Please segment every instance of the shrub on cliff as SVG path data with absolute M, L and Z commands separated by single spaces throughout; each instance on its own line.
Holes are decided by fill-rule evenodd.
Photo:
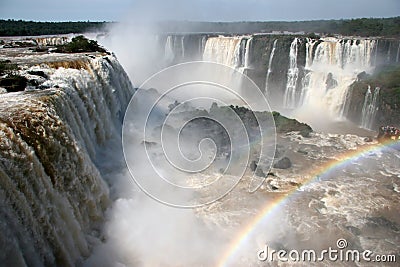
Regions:
M 100 46 L 97 42 L 97 41 L 87 39 L 87 38 L 81 35 L 76 37 L 72 38 L 71 42 L 67 43 L 68 44 L 58 46 L 56 51 L 54 52 L 65 53 L 70 53 L 89 52 L 99 52 L 106 53 L 106 50 Z
M 19 75 L 8 75 L 7 77 L 3 78 L 0 79 L 0 87 L 6 88 L 7 92 L 11 92 L 24 91 L 27 85 L 28 80 L 24 77 Z
M 10 62 L 12 61 L 9 60 L 3 60 L 5 61 L 0 61 L 0 87 L 6 88 L 7 92 L 13 92 L 22 91 L 26 88 L 28 80 L 25 77 L 18 75 L 18 69 L 19 69 L 17 65 Z
M 18 68 L 16 64 L 12 64 L 10 60 L 2 60 L 4 61 L 0 61 L 0 75 L 9 74 L 7 73 L 12 73 L 17 70 L 18 70 Z
M 304 137 L 308 137 L 313 130 L 312 129 L 309 125 L 300 122 L 294 119 L 290 119 L 284 116 L 283 116 L 278 112 L 274 112 L 272 113 L 274 118 L 276 127 L 276 131 L 279 133 L 285 133 L 293 131 L 299 131 L 300 135 Z

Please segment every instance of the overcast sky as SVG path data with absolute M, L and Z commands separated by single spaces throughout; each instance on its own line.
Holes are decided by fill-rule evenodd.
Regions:
M 278 0 L 60 0 L 0 0 L 0 19 L 18 19 L 44 21 L 87 21 L 120 21 L 133 16 L 138 16 L 160 20 L 191 20 L 214 21 L 231 21 L 256 20 L 260 21 L 283 20 L 287 21 L 300 20 L 331 19 L 368 17 L 387 17 L 400 16 L 400 0 Z

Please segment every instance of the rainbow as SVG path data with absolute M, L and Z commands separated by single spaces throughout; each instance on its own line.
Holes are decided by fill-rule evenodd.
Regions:
M 248 240 L 256 228 L 280 207 L 293 196 L 295 192 L 299 192 L 295 189 L 277 198 L 273 201 L 269 201 L 253 219 L 245 226 L 231 243 L 226 251 L 222 256 L 217 265 L 218 266 L 228 266 L 233 260 L 235 255 L 239 252 L 241 248 Z M 390 146 L 400 146 L 400 140 L 396 141 L 390 140 L 381 143 L 363 146 L 355 150 L 347 151 L 334 160 L 324 163 L 318 168 L 312 171 L 311 178 L 305 181 L 302 186 L 307 185 L 324 176 L 360 158 L 369 153 L 378 151 L 385 147 Z

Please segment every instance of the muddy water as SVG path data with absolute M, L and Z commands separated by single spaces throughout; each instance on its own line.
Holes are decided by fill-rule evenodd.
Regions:
M 286 156 L 292 160 L 292 167 L 288 169 L 272 169 L 263 186 L 254 194 L 247 193 L 247 184 L 252 173 L 248 172 L 237 188 L 223 200 L 198 211 L 198 215 L 211 225 L 217 226 L 230 233 L 231 238 L 219 263 L 228 266 L 241 266 L 245 264 L 265 266 L 288 266 L 292 264 L 276 261 L 264 262 L 257 260 L 257 253 L 267 245 L 270 249 L 291 251 L 295 250 L 314 249 L 318 254 L 326 248 L 338 249 L 337 244 L 338 239 L 345 239 L 348 245 L 343 250 L 373 251 L 372 258 L 378 254 L 395 255 L 399 261 L 400 247 L 400 151 L 389 147 L 382 147 L 376 142 L 365 142 L 365 138 L 352 135 L 314 134 L 309 138 L 305 138 L 292 133 L 280 137 L 278 141 L 278 157 Z M 346 262 L 338 260 L 334 261 L 326 259 L 319 264 L 329 266 L 334 265 L 339 266 L 351 265 L 370 266 L 371 262 Z M 305 266 L 317 264 L 319 262 L 308 262 Z M 248 237 L 240 243 L 243 237 Z

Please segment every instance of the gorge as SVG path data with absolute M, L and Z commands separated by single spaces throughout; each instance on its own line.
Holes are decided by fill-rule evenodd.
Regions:
M 362 125 L 362 106 L 358 107 L 349 114 L 349 107 L 352 100 L 350 86 L 360 78 L 359 74 L 366 73 L 372 74 L 374 70 L 382 66 L 399 64 L 400 41 L 396 39 L 348 37 L 324 37 L 320 38 L 290 35 L 282 35 L 260 34 L 232 36 L 226 35 L 189 34 L 162 36 L 158 38 L 160 50 L 165 51 L 164 56 L 169 64 L 173 64 L 196 60 L 205 60 L 227 65 L 240 71 L 250 77 L 269 98 L 272 107 L 290 116 L 298 117 L 304 120 L 310 113 L 315 115 L 316 110 L 328 110 L 324 113 L 325 119 L 336 120 L 350 119 L 356 125 Z M 381 101 L 377 110 L 377 117 L 381 116 L 381 110 L 385 110 L 386 103 Z M 378 126 L 374 120 L 365 128 L 375 130 Z M 360 94 L 367 95 L 369 86 L 365 86 Z
M 165 80 L 152 84 L 150 78 L 137 89 L 132 84 L 136 77 L 129 67 L 135 63 L 135 54 L 90 52 L 76 53 L 58 53 L 36 52 L 23 47 L 0 48 L 0 60 L 9 60 L 19 66 L 18 73 L 29 81 L 23 92 L 1 92 L 0 97 L 0 136 L 1 244 L 0 266 L 237 266 L 262 264 L 257 259 L 257 252 L 267 243 L 274 249 L 322 249 L 336 245 L 337 238 L 344 238 L 350 243 L 349 248 L 399 256 L 399 166 L 400 152 L 390 143 L 384 147 L 373 138 L 379 124 L 399 125 L 399 100 L 395 83 L 384 83 L 399 65 L 400 43 L 399 39 L 348 37 L 322 37 L 295 35 L 250 34 L 246 35 L 188 34 L 163 34 L 150 38 L 158 60 L 147 63 L 156 66 L 147 77 L 166 67 L 173 71 L 176 65 L 191 68 L 190 61 L 206 61 L 228 66 L 228 72 L 220 72 L 206 63 L 206 70 L 213 72 L 212 90 L 218 89 L 217 82 L 235 85 L 233 91 L 247 100 L 246 95 L 259 89 L 260 93 L 241 106 L 235 102 L 213 101 L 196 105 L 171 97 L 163 97 L 170 83 Z M 157 169 L 157 175 L 168 177 L 169 169 L 164 168 L 164 152 L 180 133 L 187 138 L 181 151 L 192 163 L 217 162 L 216 167 L 185 176 L 176 176 L 170 181 L 185 189 L 186 183 L 179 184 L 181 178 L 190 185 L 201 188 L 222 173 L 226 162 L 243 171 L 243 177 L 229 194 L 208 205 L 185 210 L 161 204 L 148 196 L 132 177 L 131 165 L 142 171 L 147 179 L 152 168 Z M 366 136 L 319 131 L 313 124 L 314 118 L 326 120 L 328 124 L 348 120 L 354 123 L 351 127 L 368 129 Z M 231 151 L 225 143 L 226 133 L 218 127 L 203 121 L 177 126 L 188 115 L 196 119 L 209 116 L 224 126 L 230 139 Z M 173 197 L 203 199 L 219 187 L 211 188 L 207 193 L 181 194 L 176 191 L 163 192 L 165 188 L 157 184 L 156 192 Z M 205 96 L 196 92 L 210 88 L 189 85 L 190 75 L 164 75 L 185 85 L 200 98 Z M 68 36 L 33 40 L 40 46 L 51 46 L 67 42 Z M 272 122 L 276 132 L 262 128 L 262 120 L 254 123 L 254 118 Z M 267 144 L 275 150 L 264 153 L 258 148 L 267 137 Z M 247 162 L 234 154 L 245 150 L 249 146 Z M 285 118 L 278 113 L 307 122 L 313 127 Z M 229 173 L 220 187 L 235 181 Z M 147 126 L 144 121 L 151 121 L 148 135 L 141 133 Z M 249 112 L 253 100 L 260 110 Z M 258 185 L 255 192 L 248 192 L 253 181 Z M 150 106 L 154 112 L 148 115 L 144 112 Z M 205 139 L 215 139 L 213 148 Z M 382 78 L 375 70 L 386 70 Z M 154 166 L 146 162 L 146 158 L 153 159 Z M 245 135 L 235 135 L 243 128 Z M 244 123 L 233 123 L 232 117 Z M 264 101 L 264 95 L 272 109 Z M 240 142 L 245 139 L 247 146 Z

